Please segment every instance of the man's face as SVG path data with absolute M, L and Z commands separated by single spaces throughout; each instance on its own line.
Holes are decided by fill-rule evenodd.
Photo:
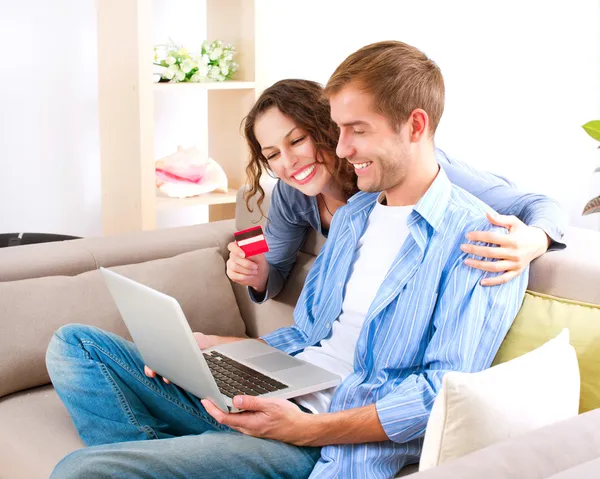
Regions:
M 374 192 L 387 190 L 400 184 L 404 181 L 411 159 L 407 124 L 398 131 L 392 126 L 387 118 L 374 110 L 372 96 L 349 84 L 337 93 L 330 97 L 331 115 L 340 128 L 340 135 L 336 152 L 340 158 L 345 158 L 353 165 L 358 178 L 358 186 L 361 191 Z

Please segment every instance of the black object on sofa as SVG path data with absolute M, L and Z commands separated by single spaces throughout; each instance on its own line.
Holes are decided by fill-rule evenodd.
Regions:
M 44 233 L 9 233 L 7 234 L 0 234 L 0 248 L 5 247 L 32 244 L 70 240 L 75 239 L 80 239 L 80 237 L 67 235 Z

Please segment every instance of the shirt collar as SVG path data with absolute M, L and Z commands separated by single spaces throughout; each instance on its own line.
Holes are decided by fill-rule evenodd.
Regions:
M 414 208 L 417 213 L 431 225 L 433 229 L 437 232 L 441 226 L 450 197 L 452 185 L 443 168 L 440 167 L 437 175 L 433 182 L 426 192 L 417 203 Z
M 426 192 L 417 203 L 413 209 L 417 213 L 430 224 L 435 231 L 438 231 L 443 219 L 450 196 L 452 186 L 444 170 L 440 167 L 438 174 L 431 185 Z M 381 193 L 374 193 L 358 192 L 349 199 L 348 205 L 352 213 L 356 213 L 369 208 L 369 212 L 374 205 Z

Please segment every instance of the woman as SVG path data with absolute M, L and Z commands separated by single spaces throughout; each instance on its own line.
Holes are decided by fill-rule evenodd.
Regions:
M 250 186 L 245 198 L 248 209 L 250 198 L 258 194 L 259 209 L 265 194 L 259 183 L 263 171 L 275 174 L 279 179 L 273 191 L 265 233 L 270 252 L 247 258 L 235 242 L 229 244 L 230 257 L 227 263 L 227 274 L 232 281 L 248 286 L 252 301 L 262 302 L 277 295 L 281 290 L 311 227 L 326 236 L 334 214 L 358 190 L 353 165 L 335 155 L 339 130 L 330 117 L 329 104 L 322 94 L 322 85 L 306 80 L 282 80 L 264 91 L 244 121 L 244 131 L 251 153 L 247 170 Z M 494 225 L 507 227 L 509 235 L 475 232 L 466 235 L 469 241 L 495 244 L 499 247 L 486 247 L 469 244 L 462 245 L 461 249 L 470 254 L 499 260 L 495 262 L 467 259 L 465 263 L 475 268 L 506 273 L 482 281 L 483 285 L 501 284 L 519 275 L 531 261 L 546 252 L 552 241 L 553 250 L 564 247 L 559 241 L 562 236 L 560 206 L 545 196 L 519 193 L 510 182 L 492 174 L 478 171 L 458 161 L 449 159 L 442 150 L 436 149 L 436 157 L 451 181 L 472 194 L 503 215 L 513 215 L 517 217 L 501 216 L 492 212 L 487 217 Z

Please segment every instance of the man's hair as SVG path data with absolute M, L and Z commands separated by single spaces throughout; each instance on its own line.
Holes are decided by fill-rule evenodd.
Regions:
M 384 41 L 365 46 L 348 57 L 338 66 L 325 87 L 325 95 L 329 98 L 351 83 L 363 91 L 372 95 L 375 109 L 389 119 L 393 127 L 397 129 L 407 121 L 411 112 L 417 108 L 422 109 L 427 113 L 430 121 L 430 133 L 432 138 L 442 116 L 444 105 L 444 81 L 439 67 L 422 52 L 414 47 L 399 41 Z

